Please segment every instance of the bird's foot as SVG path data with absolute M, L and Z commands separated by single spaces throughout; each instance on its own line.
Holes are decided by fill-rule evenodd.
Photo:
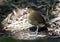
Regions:
M 38 31 L 39 27 L 38 25 L 37 28 L 35 32 L 36 36 L 38 35 Z

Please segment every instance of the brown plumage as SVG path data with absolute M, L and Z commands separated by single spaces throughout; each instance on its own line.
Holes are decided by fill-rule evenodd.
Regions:
M 43 24 L 44 26 L 45 22 L 45 21 L 41 13 L 31 8 L 30 7 L 28 11 L 29 11 L 28 19 L 31 24 L 36 26 L 37 28 L 35 32 L 35 33 L 37 37 L 38 31 L 40 24 Z
M 37 11 L 35 11 L 35 10 L 30 8 L 29 11 L 29 13 L 28 18 L 30 23 L 34 25 L 43 24 L 45 23 L 45 21 L 41 13 Z

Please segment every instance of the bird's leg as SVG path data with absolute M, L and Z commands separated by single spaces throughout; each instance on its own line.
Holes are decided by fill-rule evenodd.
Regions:
M 38 31 L 39 27 L 37 24 L 37 28 L 35 32 L 37 37 L 38 34 Z

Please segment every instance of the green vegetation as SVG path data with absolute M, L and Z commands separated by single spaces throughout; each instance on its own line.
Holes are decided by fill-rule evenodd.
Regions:
M 10 37 L 2 37 L 1 39 L 0 37 L 0 42 L 60 42 L 60 41 L 59 37 L 58 39 L 54 39 L 48 38 L 43 39 L 31 40 L 17 40 Z

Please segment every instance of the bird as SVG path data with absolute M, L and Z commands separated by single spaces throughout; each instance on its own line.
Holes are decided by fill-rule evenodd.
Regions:
M 41 13 L 32 8 L 30 8 L 28 9 L 29 13 L 27 17 L 29 22 L 29 23 L 37 27 L 36 32 L 35 30 L 36 37 L 38 34 L 39 25 L 40 27 L 42 23 L 44 26 L 45 22 L 44 18 Z

